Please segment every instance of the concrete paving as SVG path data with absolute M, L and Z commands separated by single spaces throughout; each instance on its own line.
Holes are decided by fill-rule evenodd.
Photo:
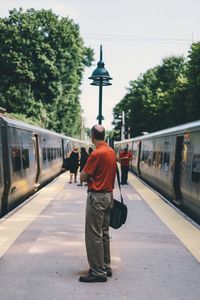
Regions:
M 20 231 L 15 237 L 9 247 L 0 258 L 0 300 L 54 300 L 89 299 L 152 300 L 200 300 L 200 265 L 198 261 L 166 224 L 159 217 L 137 191 L 130 184 L 122 187 L 125 201 L 128 207 L 128 216 L 127 223 L 118 230 L 110 229 L 113 276 L 105 283 L 82 283 L 78 281 L 79 276 L 87 273 L 88 269 L 84 240 L 84 230 L 86 195 L 86 187 L 68 183 L 69 179 L 68 174 L 64 173 L 35 196 L 26 204 L 45 202 L 46 204 L 34 219 L 27 223 L 27 228 Z M 1 222 L 0 227 L 4 228 L 2 232 L 7 230 L 6 225 L 10 218 L 15 218 L 16 214 L 12 215 Z M 30 207 L 30 211 L 24 218 L 28 220 L 34 209 Z M 20 223 L 20 214 L 15 222 Z M 118 191 L 116 186 L 115 196 L 118 197 Z M 12 236 L 11 232 L 6 235 Z M 20 210 L 15 213 L 19 214 Z

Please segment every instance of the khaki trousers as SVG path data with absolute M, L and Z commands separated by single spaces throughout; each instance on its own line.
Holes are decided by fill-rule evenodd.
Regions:
M 112 206 L 113 200 L 112 193 L 100 192 L 101 193 L 92 192 L 88 192 L 86 211 L 85 237 L 86 248 L 88 261 L 90 267 L 93 275 L 100 276 L 106 276 L 106 271 L 110 270 L 111 266 L 110 253 L 109 224 L 110 220 L 110 207 Z

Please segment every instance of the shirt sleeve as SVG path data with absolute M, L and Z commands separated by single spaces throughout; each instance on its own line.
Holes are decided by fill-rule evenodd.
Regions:
M 84 172 L 91 176 L 93 176 L 94 175 L 98 164 L 98 160 L 96 156 L 94 156 L 91 152 L 91 155 L 89 156 L 85 166 L 83 169 Z

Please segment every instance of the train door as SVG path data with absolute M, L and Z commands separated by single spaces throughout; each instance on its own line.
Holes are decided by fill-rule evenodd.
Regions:
M 63 160 L 67 159 L 71 150 L 70 147 L 70 142 L 71 141 L 62 139 L 62 146 L 63 156 Z
M 0 129 L 0 218 L 2 213 L 3 215 L 3 202 L 2 198 L 3 198 L 4 187 L 3 172 L 3 154 L 2 145 L 1 130 L 1 126 Z
M 137 149 L 138 147 L 137 153 L 138 151 L 137 156 L 137 165 L 138 175 L 141 175 L 140 167 L 141 153 L 141 141 L 138 141 L 137 144 Z
M 69 145 L 69 140 L 62 139 L 62 144 L 63 160 L 63 168 L 66 170 L 70 169 L 69 168 L 69 158 L 68 158 L 70 150 Z
M 40 163 L 39 147 L 39 138 L 37 134 L 34 134 L 34 140 L 33 138 L 34 144 L 35 154 L 36 170 L 35 186 L 36 189 L 39 185 L 40 185 L 39 180 L 41 170 Z
M 65 159 L 65 143 L 64 145 L 65 142 L 63 138 L 62 141 L 62 153 L 63 163 Z
M 178 136 L 176 139 L 175 157 L 174 167 L 173 182 L 173 186 L 175 197 L 175 202 L 180 205 L 182 204 L 182 196 L 180 188 L 181 172 L 182 151 L 183 149 L 183 141 L 184 137 L 182 136 Z

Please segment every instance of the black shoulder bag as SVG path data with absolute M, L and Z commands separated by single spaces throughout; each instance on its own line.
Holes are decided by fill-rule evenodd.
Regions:
M 117 168 L 117 179 L 119 187 L 121 199 L 121 202 L 117 201 L 119 200 L 114 199 L 114 203 L 112 208 L 110 210 L 110 226 L 115 229 L 117 229 L 121 227 L 126 221 L 127 217 L 127 211 L 128 213 L 127 206 L 123 203 L 123 199 L 121 191 L 120 179 L 118 167 Z

